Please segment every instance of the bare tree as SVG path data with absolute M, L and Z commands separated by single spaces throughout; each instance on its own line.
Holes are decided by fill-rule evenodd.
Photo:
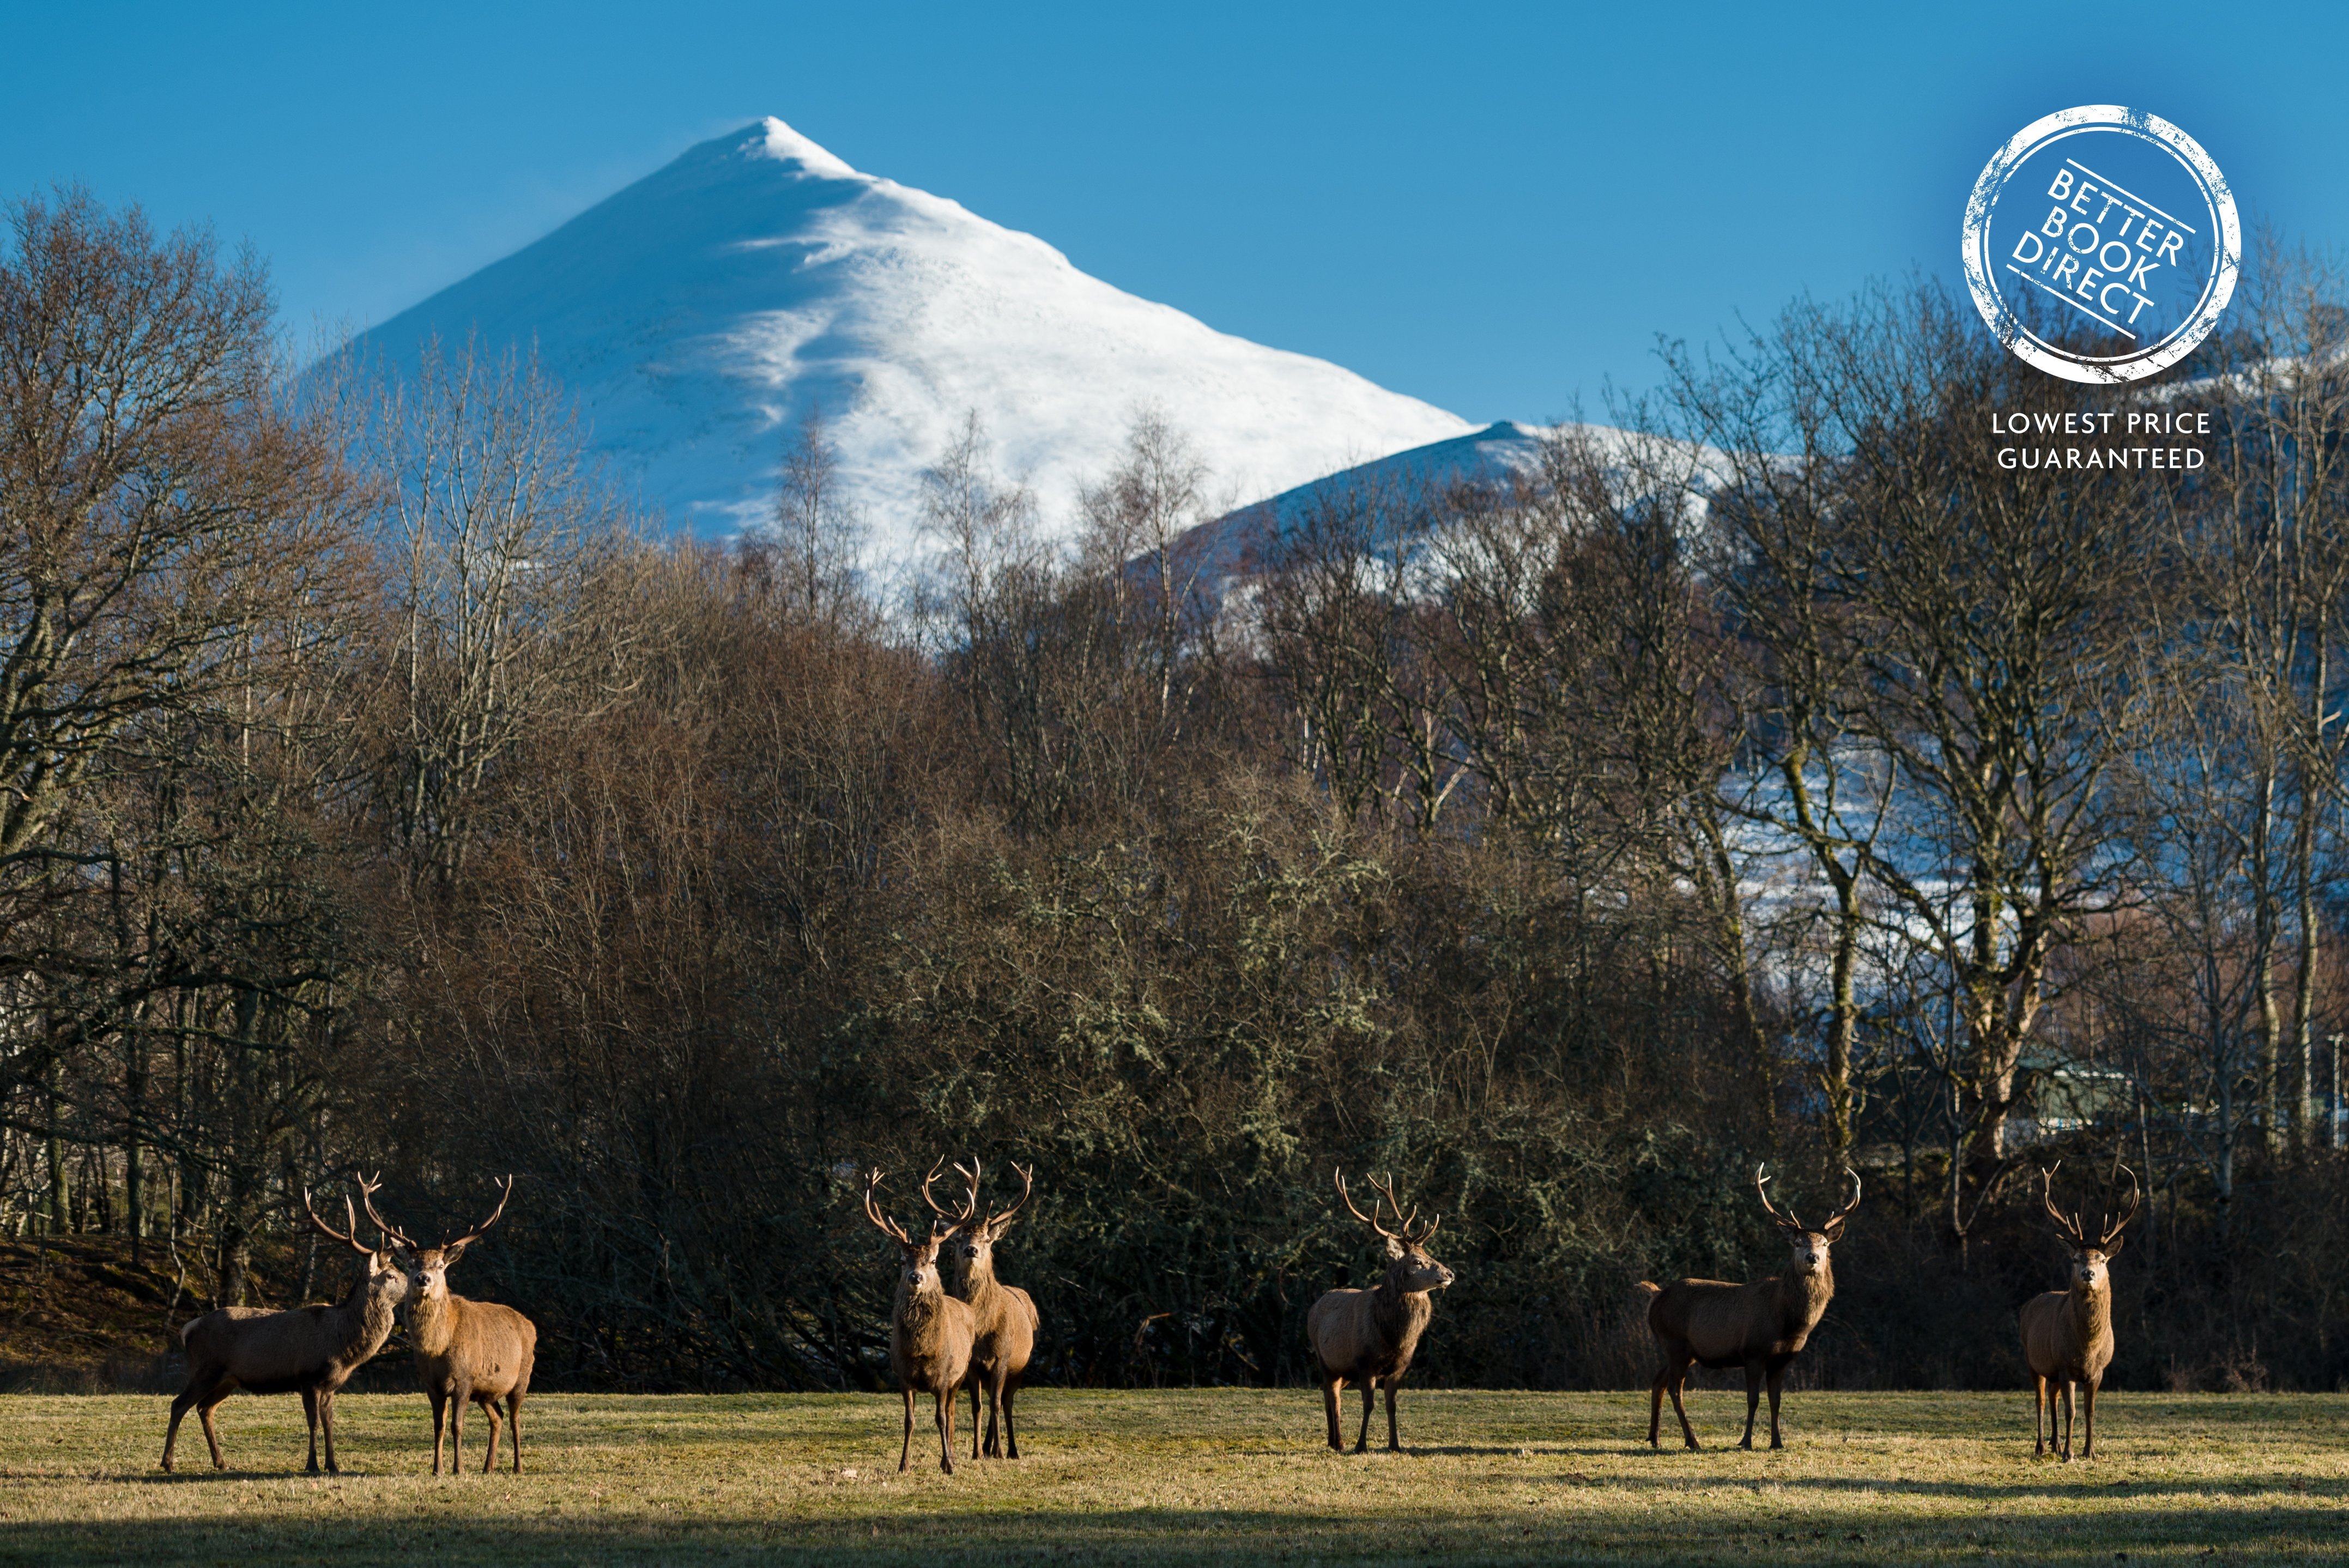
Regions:
M 2244 849 L 2251 869 L 2261 1128 L 2271 1151 L 2282 1148 L 2288 1127 L 2304 1154 L 2315 1119 L 2317 861 L 2328 809 L 2341 802 L 2349 730 L 2340 718 L 2349 672 L 2342 644 L 2349 630 L 2349 459 L 2337 434 L 2349 419 L 2349 316 L 2341 308 L 2342 278 L 2330 263 L 2264 236 L 2234 315 L 2223 376 L 2215 378 L 2213 505 L 2179 511 L 2178 549 L 2214 633 L 2240 675 L 2240 695 L 2256 717 L 2261 805 Z M 2292 937 L 2290 1017 L 2281 994 L 2287 924 Z
M 573 710 L 614 649 L 578 635 L 586 621 L 586 587 L 626 531 L 625 519 L 584 466 L 583 438 L 556 388 L 541 375 L 533 358 L 491 354 L 471 338 L 452 357 L 435 341 L 422 346 L 416 381 L 387 388 L 374 440 L 388 477 L 379 529 L 396 586 L 392 655 L 401 700 L 392 820 L 417 873 L 447 882 L 464 863 L 479 826 L 478 798 L 494 766 L 527 730 L 569 699 Z
M 808 620 L 838 623 L 864 607 L 857 559 L 865 530 L 862 510 L 848 494 L 839 476 L 839 457 L 820 404 L 814 404 L 792 428 L 783 449 L 771 533 L 785 599 L 792 613 Z

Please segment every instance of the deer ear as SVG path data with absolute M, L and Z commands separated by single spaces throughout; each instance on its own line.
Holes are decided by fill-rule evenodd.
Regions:
M 1843 1219 L 1835 1219 L 1830 1221 L 1822 1228 L 1821 1234 L 1831 1244 L 1839 1241 L 1843 1233 L 1845 1222 Z
M 2116 1235 L 2101 1250 L 2107 1261 L 2118 1253 L 2125 1243 L 2125 1236 Z
M 454 1265 L 462 1255 L 469 1243 L 468 1240 L 459 1240 L 443 1249 L 441 1264 L 444 1270 Z

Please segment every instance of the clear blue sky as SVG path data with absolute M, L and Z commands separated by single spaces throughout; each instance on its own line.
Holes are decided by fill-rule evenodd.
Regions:
M 2349 6 L 1504 6 L 763 4 L 161 6 L 0 0 L 0 194 L 74 180 L 169 223 L 202 219 L 269 257 L 288 321 L 369 325 L 518 246 L 698 140 L 772 112 L 863 169 L 953 197 L 988 218 L 1041 235 L 1102 279 L 1258 341 L 1322 356 L 1473 418 L 1539 418 L 1597 404 L 1601 383 L 1647 384 L 1656 334 L 1702 338 L 1806 291 L 1826 296 L 1919 268 L 1952 279 L 1962 198 L 1989 153 L 2032 119 L 2074 103 L 2118 102 L 2161 113 L 2203 141 L 2235 185 L 2247 215 L 2326 247 L 2349 244 Z

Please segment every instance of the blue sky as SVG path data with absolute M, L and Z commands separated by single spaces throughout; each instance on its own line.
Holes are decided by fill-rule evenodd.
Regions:
M 2349 6 L 1498 6 L 730 5 L 0 5 L 0 194 L 74 180 L 168 223 L 205 220 L 268 256 L 289 322 L 369 325 L 525 242 L 691 144 L 766 113 L 778 114 L 856 166 L 953 197 L 986 217 L 1040 234 L 1107 281 L 1257 340 L 1324 356 L 1473 418 L 1542 418 L 1599 404 L 1601 385 L 1650 382 L 1656 335 L 1703 338 L 1807 291 L 1826 297 L 1918 269 L 1953 279 L 1962 199 L 2003 138 L 2053 108 L 2104 101 L 2152 109 L 2199 139 L 2234 183 L 2247 217 L 2325 247 L 2349 244 Z

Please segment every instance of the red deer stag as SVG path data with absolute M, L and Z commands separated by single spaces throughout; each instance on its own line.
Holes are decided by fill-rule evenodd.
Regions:
M 1754 1186 L 1764 1210 L 1785 1235 L 1793 1253 L 1787 1273 L 1744 1284 L 1687 1278 L 1661 1287 L 1642 1281 L 1639 1288 L 1651 1294 L 1646 1316 L 1663 1357 L 1651 1389 L 1651 1448 L 1660 1447 L 1661 1409 L 1668 1390 L 1688 1449 L 1700 1448 L 1685 1411 L 1682 1390 L 1692 1364 L 1713 1368 L 1744 1367 L 1748 1410 L 1741 1447 L 1751 1449 L 1760 1395 L 1766 1378 L 1770 1405 L 1770 1448 L 1783 1449 L 1779 1412 L 1785 1370 L 1816 1326 L 1835 1291 L 1829 1253 L 1860 1199 L 1860 1178 L 1847 1167 L 1852 1185 L 1850 1199 L 1814 1231 L 1769 1204 L 1764 1167 L 1757 1166 Z
M 300 1393 L 310 1430 L 306 1473 L 319 1472 L 319 1428 L 325 1427 L 325 1471 L 338 1473 L 333 1429 L 333 1397 L 357 1368 L 377 1354 L 389 1335 L 409 1282 L 388 1249 L 370 1248 L 356 1239 L 357 1214 L 346 1198 L 347 1232 L 336 1232 L 316 1214 L 305 1190 L 303 1202 L 312 1225 L 326 1237 L 346 1243 L 364 1259 L 350 1292 L 340 1302 L 274 1312 L 245 1306 L 222 1307 L 192 1319 L 180 1330 L 191 1362 L 187 1385 L 172 1402 L 160 1469 L 171 1471 L 177 1432 L 188 1409 L 196 1408 L 215 1469 L 226 1468 L 213 1418 L 213 1409 L 238 1387 L 255 1394 Z M 363 1199 L 378 1184 L 359 1181 Z
M 1355 1453 L 1365 1452 L 1377 1388 L 1384 1387 L 1390 1451 L 1400 1451 L 1395 1394 L 1433 1314 L 1432 1294 L 1454 1283 L 1454 1274 L 1430 1255 L 1424 1246 L 1441 1223 L 1440 1213 L 1414 1235 L 1411 1231 L 1416 1210 L 1407 1216 L 1393 1191 L 1392 1179 L 1371 1181 L 1375 1196 L 1372 1215 L 1363 1215 L 1351 1201 L 1340 1171 L 1333 1173 L 1337 1191 L 1349 1211 L 1383 1240 L 1388 1264 L 1382 1283 L 1372 1288 L 1335 1288 L 1322 1295 L 1309 1311 L 1306 1334 L 1324 1394 L 1328 1443 L 1334 1451 L 1345 1452 L 1340 1423 L 1340 1396 L 1349 1379 L 1361 1383 L 1364 1411 Z M 1398 1227 L 1390 1231 L 1376 1218 L 1382 1202 L 1395 1212 Z
M 869 1174 L 864 1203 L 870 1220 L 898 1244 L 902 1262 L 893 1305 L 890 1359 L 904 1401 L 904 1441 L 901 1447 L 900 1473 L 908 1469 L 916 1392 L 933 1394 L 941 1444 L 941 1470 L 953 1474 L 953 1423 L 956 1395 L 970 1373 L 975 1324 L 969 1305 L 946 1294 L 936 1262 L 942 1235 L 935 1230 L 918 1243 L 880 1211 L 875 1194 L 884 1174 L 876 1169 Z
M 2131 1203 L 2119 1220 L 2088 1241 L 2076 1215 L 2067 1221 L 2052 1203 L 2053 1168 L 2044 1171 L 2043 1203 L 2073 1255 L 2068 1290 L 2042 1294 L 2021 1305 L 2018 1324 L 2034 1384 L 2034 1458 L 2055 1447 L 2055 1398 L 2060 1394 L 2064 1428 L 2060 1460 L 2071 1460 L 2075 1384 L 2078 1386 L 2085 1417 L 2082 1458 L 2094 1458 L 2094 1407 L 2102 1377 L 2113 1356 L 2109 1261 L 2123 1246 L 2122 1233 L 2140 1205 L 2141 1191 L 2131 1171 Z
M 445 1276 L 471 1243 L 499 1221 L 512 1191 L 513 1177 L 503 1180 L 501 1201 L 489 1217 L 462 1236 L 426 1249 L 384 1220 L 368 1201 L 368 1212 L 384 1233 L 398 1243 L 397 1256 L 410 1283 L 405 1312 L 420 1384 L 433 1406 L 433 1474 L 440 1475 L 445 1426 L 451 1474 L 461 1470 L 461 1414 L 468 1401 L 480 1405 L 490 1426 L 482 1474 L 492 1470 L 500 1439 L 499 1401 L 504 1401 L 512 1449 L 512 1474 L 523 1470 L 518 1415 L 533 1369 L 536 1331 L 532 1320 L 510 1306 L 470 1300 L 451 1294 Z
M 997 1281 L 991 1252 L 1032 1195 L 1032 1168 L 1011 1167 L 1023 1181 L 1022 1196 L 1007 1211 L 980 1214 L 978 1202 L 983 1166 L 975 1157 L 970 1167 L 954 1166 L 968 1185 L 961 1212 L 950 1214 L 931 1197 L 930 1189 L 939 1171 L 936 1167 L 922 1185 L 925 1201 L 950 1226 L 940 1237 L 940 1256 L 948 1273 L 948 1292 L 970 1305 L 974 1323 L 970 1391 L 973 1456 L 1019 1458 L 1012 1413 L 1018 1389 L 1031 1356 L 1040 1317 L 1027 1291 Z M 979 1405 L 982 1384 L 987 1389 L 988 1405 L 983 1446 L 980 1439 Z

